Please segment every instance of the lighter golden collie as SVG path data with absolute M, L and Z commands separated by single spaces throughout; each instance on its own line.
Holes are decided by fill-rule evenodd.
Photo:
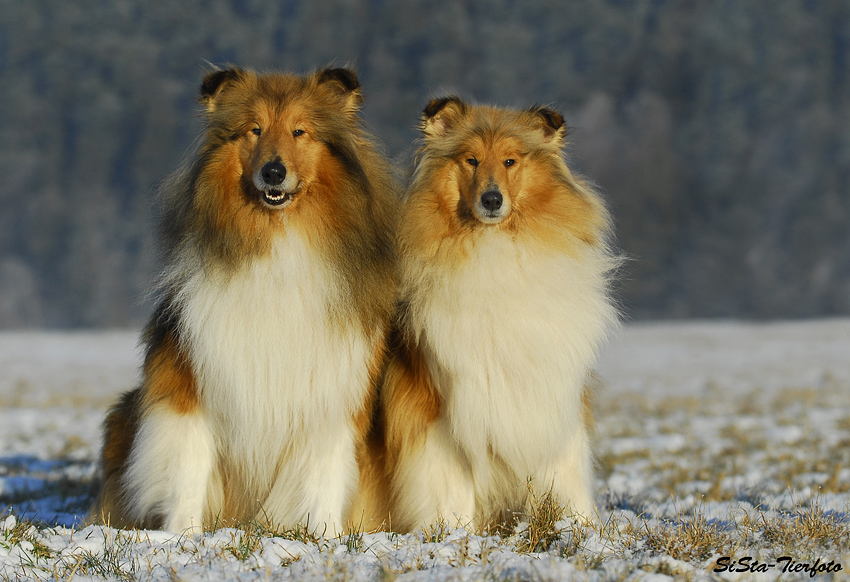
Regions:
M 167 267 L 162 282 L 162 298 L 142 337 L 146 350 L 140 387 L 124 395 L 107 416 L 102 457 L 103 480 L 92 518 L 118 526 L 153 528 L 182 532 L 258 520 L 279 528 L 309 523 L 311 529 L 333 535 L 342 531 L 353 513 L 369 427 L 396 297 L 393 234 L 397 195 L 392 170 L 357 115 L 362 96 L 356 75 L 347 68 L 327 68 L 309 75 L 263 74 L 233 68 L 209 73 L 199 89 L 205 111 L 206 128 L 196 152 L 164 187 L 164 220 L 162 232 Z
M 537 491 L 550 493 L 574 515 L 594 518 L 591 396 L 587 386 L 596 355 L 607 334 L 618 325 L 618 314 L 609 295 L 609 283 L 618 261 L 609 246 L 609 217 L 596 191 L 569 170 L 562 154 L 566 130 L 561 114 L 541 106 L 521 111 L 469 104 L 454 96 L 431 101 L 420 122 L 424 137 L 399 224 L 400 311 L 381 397 L 387 473 L 390 480 L 390 522 L 394 530 L 406 531 L 444 519 L 479 531 L 527 510 L 529 478 Z

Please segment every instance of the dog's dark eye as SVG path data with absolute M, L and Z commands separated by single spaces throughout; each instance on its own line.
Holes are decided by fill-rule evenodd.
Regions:
M 513 159 L 508 159 L 504 161 L 504 165 L 507 167 L 511 167 L 512 166 L 517 162 Z
M 298 137 L 305 134 L 305 131 L 302 129 L 297 129 L 292 132 L 293 137 Z
M 477 167 L 478 165 L 478 161 L 477 159 L 473 157 L 466 160 L 466 161 L 469 165 L 473 167 Z
M 260 136 L 262 134 L 262 130 L 260 127 L 256 127 L 251 130 L 254 135 Z

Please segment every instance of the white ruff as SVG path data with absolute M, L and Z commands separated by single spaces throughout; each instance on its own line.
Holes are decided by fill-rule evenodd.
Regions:
M 582 391 L 602 340 L 617 323 L 617 315 L 607 296 L 606 275 L 611 263 L 604 254 L 591 248 L 579 259 L 515 242 L 495 230 L 477 237 L 467 262 L 455 270 L 439 264 L 417 265 L 416 285 L 407 296 L 412 308 L 411 324 L 419 337 L 437 390 L 442 396 L 451 437 L 471 465 L 478 508 L 486 513 L 490 504 L 503 505 L 506 499 L 523 499 L 526 477 L 533 477 L 538 490 L 552 487 L 584 514 L 593 510 L 589 490 L 592 466 L 587 431 L 582 420 Z M 578 473 L 567 478 L 559 466 Z M 452 508 L 438 508 L 446 515 Z
M 270 256 L 252 261 L 234 274 L 200 271 L 190 277 L 177 300 L 181 307 L 183 335 L 200 393 L 200 412 L 214 438 L 217 460 L 227 471 L 235 471 L 240 492 L 261 506 L 260 516 L 288 527 L 307 519 L 322 532 L 321 524 L 328 523 L 328 532 L 340 531 L 357 479 L 352 415 L 363 402 L 369 386 L 367 365 L 375 338 L 366 338 L 355 323 L 330 320 L 339 292 L 337 277 L 318 253 L 307 247 L 297 235 L 289 235 L 277 242 Z M 220 509 L 212 498 L 209 506 L 213 517 Z

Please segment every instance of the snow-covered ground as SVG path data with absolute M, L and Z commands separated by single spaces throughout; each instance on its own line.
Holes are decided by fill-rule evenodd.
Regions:
M 600 360 L 598 497 L 601 525 L 581 525 L 542 509 L 534 519 L 498 536 L 476 536 L 449 525 L 410 535 L 352 533 L 337 539 L 313 539 L 298 530 L 282 532 L 224 529 L 195 538 L 80 525 L 91 499 L 101 420 L 112 399 L 136 383 L 140 358 L 136 332 L 46 333 L 0 333 L 0 579 L 92 579 L 213 580 L 222 578 L 320 580 L 540 580 L 557 579 L 618 580 L 716 577 L 715 569 L 747 569 L 741 576 L 760 580 L 810 578 L 802 564 L 817 565 L 819 579 L 848 579 L 850 560 L 850 319 L 757 324 L 729 322 L 628 325 L 611 343 Z

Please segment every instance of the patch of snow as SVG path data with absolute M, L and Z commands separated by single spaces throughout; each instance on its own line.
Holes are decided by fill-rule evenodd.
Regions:
M 850 524 L 850 460 L 846 455 L 850 430 L 850 319 L 755 324 L 736 322 L 693 322 L 628 325 L 601 356 L 598 370 L 604 386 L 598 404 L 600 470 L 597 478 L 601 531 L 582 529 L 566 518 L 556 523 L 557 540 L 547 551 L 528 554 L 517 550 L 517 543 L 532 528 L 528 522 L 500 538 L 453 530 L 436 542 L 421 532 L 405 535 L 386 533 L 360 534 L 312 543 L 285 537 L 259 537 L 231 527 L 191 538 L 158 531 L 122 531 L 100 526 L 84 526 L 82 520 L 91 501 L 103 414 L 119 393 L 136 385 L 141 357 L 135 331 L 67 333 L 0 333 L 0 512 L 0 548 L 0 579 L 45 579 L 103 580 L 127 577 L 144 580 L 349 580 L 353 582 L 388 579 L 430 582 L 467 579 L 518 580 L 635 580 L 708 579 L 711 564 L 723 554 L 676 552 L 648 536 L 698 522 L 736 539 L 739 554 L 769 559 L 778 551 L 797 552 L 795 559 L 812 550 L 804 543 L 784 548 L 764 533 L 764 522 L 773 520 L 790 526 L 816 509 L 829 520 Z M 29 527 L 24 519 L 39 519 L 50 526 Z M 850 549 L 838 555 L 850 569 Z M 774 572 L 757 579 L 776 579 Z

